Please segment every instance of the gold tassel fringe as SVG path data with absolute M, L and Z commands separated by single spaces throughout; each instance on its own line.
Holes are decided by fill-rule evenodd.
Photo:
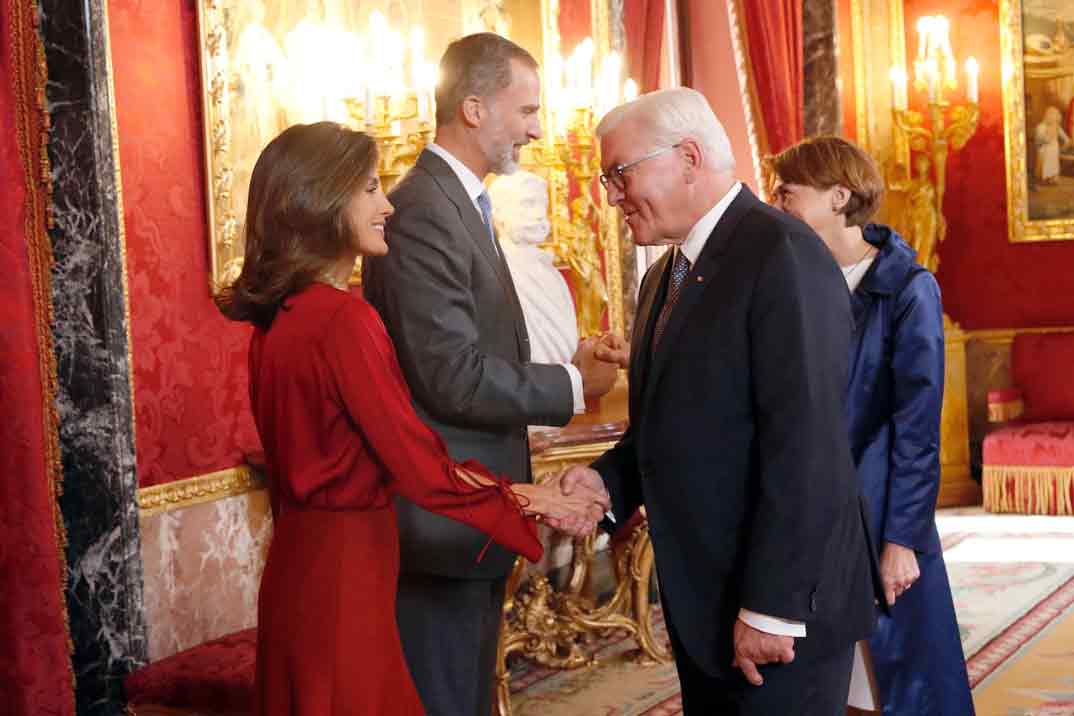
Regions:
M 986 465 L 983 469 L 983 502 L 985 509 L 991 512 L 1050 515 L 1074 515 L 1074 467 Z

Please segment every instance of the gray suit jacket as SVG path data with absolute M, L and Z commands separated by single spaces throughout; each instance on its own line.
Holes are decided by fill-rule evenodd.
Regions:
M 493 246 L 483 219 L 449 165 L 438 155 L 424 150 L 414 167 L 389 194 L 396 211 L 387 226 L 389 253 L 382 257 L 366 257 L 363 267 L 364 296 L 378 309 L 392 338 L 418 414 L 443 437 L 454 460 L 476 459 L 496 473 L 518 482 L 531 480 L 527 424 L 564 425 L 574 413 L 571 380 L 562 366 L 529 363 L 529 344 L 522 312 L 508 268 Z M 515 556 L 494 544 L 479 566 L 474 561 L 488 537 L 477 530 L 426 511 L 401 498 L 397 500 L 401 570 L 462 578 L 496 578 L 508 574 Z

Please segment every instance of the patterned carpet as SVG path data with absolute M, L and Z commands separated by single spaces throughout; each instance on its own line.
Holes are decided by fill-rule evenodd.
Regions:
M 978 716 L 1074 716 L 1074 518 L 1029 518 L 961 510 L 941 514 L 938 518 Z M 610 636 L 591 645 L 599 661 L 598 666 L 571 671 L 546 670 L 521 661 L 513 667 L 512 702 L 515 716 L 673 716 L 682 712 L 674 665 L 641 665 L 633 658 L 635 642 L 621 636 Z

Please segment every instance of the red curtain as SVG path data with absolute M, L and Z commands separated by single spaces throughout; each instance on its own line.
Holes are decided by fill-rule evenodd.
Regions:
M 563 0 L 559 5 L 558 25 L 560 33 L 561 51 L 564 57 L 569 56 L 580 43 L 587 37 L 593 37 L 591 12 L 589 0 Z
M 64 533 L 56 499 L 61 476 L 55 404 L 55 369 L 49 328 L 51 251 L 46 229 L 49 183 L 46 153 L 47 116 L 43 108 L 45 71 L 43 50 L 36 29 L 37 6 L 30 0 L 0 0 L 0 65 L 4 70 L 0 89 L 0 183 L 0 263 L 5 277 L 0 283 L 0 426 L 0 606 L 0 703 L 10 716 L 73 716 L 75 708 L 64 593 L 65 578 Z
M 628 73 L 638 84 L 640 92 L 649 92 L 660 88 L 660 71 L 665 13 L 665 0 L 624 0 L 624 28 L 626 36 Z
M 762 153 L 773 153 L 781 151 L 804 137 L 803 0 L 736 0 L 743 29 L 743 36 L 756 96 L 752 105 L 758 109 L 756 119 L 763 127 L 768 147 L 760 147 Z

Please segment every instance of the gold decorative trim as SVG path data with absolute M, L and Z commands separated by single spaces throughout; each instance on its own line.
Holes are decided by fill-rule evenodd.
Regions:
M 69 655 L 74 651 L 66 602 L 68 575 L 66 564 L 67 533 L 58 501 L 63 491 L 63 474 L 59 435 L 59 419 L 56 398 L 58 391 L 58 376 L 52 333 L 53 313 L 51 270 L 53 264 L 52 243 L 48 231 L 53 227 L 51 166 L 48 153 L 50 120 L 45 90 L 48 78 L 47 62 L 39 28 L 40 7 L 37 1 L 10 3 L 8 31 L 16 136 L 25 190 L 25 217 L 24 228 L 30 274 L 42 402 L 44 451 L 42 457 L 54 533 L 59 586 L 58 603 L 61 607 L 64 637 Z M 65 699 L 68 711 L 74 712 L 76 678 L 69 658 L 63 668 L 71 687 Z
M 1007 422 L 1018 419 L 1024 412 L 1024 401 L 1020 398 L 1002 402 L 988 402 L 988 423 L 1000 423 Z
M 599 206 L 598 220 L 600 229 L 603 233 L 602 244 L 605 263 L 604 272 L 608 295 L 608 319 L 610 330 L 619 335 L 625 335 L 625 318 L 623 304 L 621 245 L 623 235 L 620 224 L 622 212 L 609 204 L 606 193 L 598 186 L 597 190 Z M 598 57 L 607 57 L 612 51 L 612 22 L 611 11 L 607 0 L 591 0 L 591 18 L 593 34 Z M 552 131 L 551 124 L 548 131 Z
M 1074 515 L 1074 503 L 1070 497 L 1074 488 L 1074 467 L 1045 466 L 985 465 L 983 471 L 984 508 L 991 512 L 1063 515 Z
M 1053 241 L 1074 239 L 1074 219 L 1034 220 L 1028 216 L 1028 198 L 1027 145 L 1025 106 L 1025 77 L 1022 14 L 1022 2 L 1018 0 L 1001 0 L 999 5 L 1004 125 L 1004 141 L 1006 156 L 1006 178 L 1008 217 L 1008 235 L 1011 242 Z
M 209 278 L 210 290 L 215 295 L 221 287 L 237 276 L 237 262 L 241 262 L 242 255 L 236 243 L 241 219 L 234 212 L 231 201 L 234 173 L 233 168 L 226 163 L 231 137 L 231 131 L 227 109 L 230 90 L 226 73 L 227 51 L 230 29 L 230 18 L 221 0 L 208 0 L 197 4 L 202 106 L 206 140 L 203 144 L 205 159 L 205 187 L 211 220 L 209 225 L 211 270 Z
M 769 152 L 768 140 L 763 125 L 756 120 L 760 114 L 756 87 L 749 60 L 749 45 L 745 30 L 744 12 L 739 0 L 727 0 L 727 7 L 733 53 L 735 58 L 736 71 L 741 93 L 749 99 L 743 108 L 747 132 L 753 163 L 754 173 L 759 195 L 764 201 L 768 201 L 768 191 L 762 168 L 762 157 Z
M 532 457 L 533 472 L 536 477 L 576 464 L 588 464 L 615 446 L 616 440 L 593 443 L 589 443 L 573 446 L 553 447 Z
M 850 7 L 851 35 L 854 81 L 856 136 L 858 142 L 868 151 L 872 151 L 872 144 L 870 140 L 866 96 L 866 62 L 864 49 L 866 26 L 863 4 L 863 0 L 851 0 Z
M 141 516 L 145 517 L 242 494 L 263 488 L 263 479 L 260 474 L 248 466 L 240 466 L 203 475 L 139 489 L 137 498 Z
M 911 157 L 909 140 L 905 133 L 896 131 L 893 126 L 891 134 L 893 139 L 892 154 L 889 160 L 889 175 L 886 182 L 890 190 L 903 191 L 908 187 L 911 174 Z M 902 0 L 891 0 L 889 7 L 889 35 L 891 63 L 893 67 L 907 68 L 904 9 Z
M 991 329 L 965 330 L 966 338 L 992 344 L 1004 344 L 1011 343 L 1016 335 L 1023 333 L 1043 334 L 1050 333 L 1074 332 L 1074 325 L 1070 326 L 1031 327 L 1019 328 Z

